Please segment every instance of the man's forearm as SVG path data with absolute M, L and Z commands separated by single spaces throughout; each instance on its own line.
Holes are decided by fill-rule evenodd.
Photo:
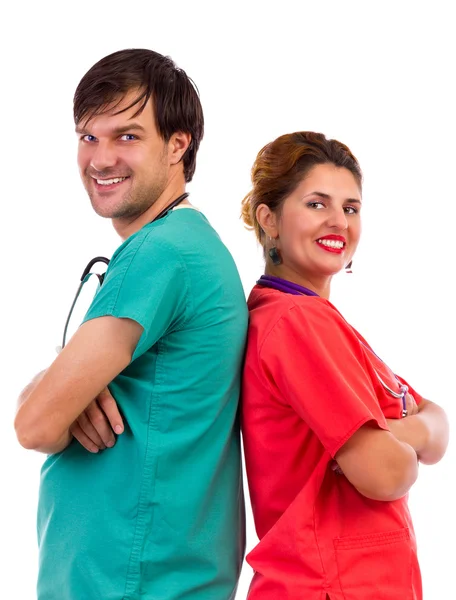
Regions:
M 51 446 L 32 447 L 36 451 L 48 454 L 52 454 L 60 452 L 68 446 L 72 439 L 71 434 L 67 430 L 59 441 Z M 21 410 L 21 406 L 25 403 L 45 374 L 46 370 L 43 370 L 35 376 L 32 380 L 23 390 L 19 396 L 17 403 L 17 413 Z M 27 447 L 26 443 L 24 447 Z
M 69 431 L 67 431 L 60 440 L 51 446 L 44 446 L 34 447 L 33 450 L 43 453 L 48 454 L 55 454 L 61 452 L 69 445 L 73 438 Z
M 46 369 L 37 374 L 27 386 L 21 392 L 17 401 L 17 411 L 20 407 L 26 400 L 33 391 L 46 372 Z

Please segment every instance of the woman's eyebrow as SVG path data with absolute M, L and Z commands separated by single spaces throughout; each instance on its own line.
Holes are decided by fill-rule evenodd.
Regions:
M 332 197 L 328 194 L 321 192 L 317 191 L 313 191 L 306 195 L 304 198 L 308 196 L 317 196 L 323 199 L 327 200 L 332 201 Z M 347 202 L 361 204 L 360 200 L 356 198 L 347 198 L 346 200 Z

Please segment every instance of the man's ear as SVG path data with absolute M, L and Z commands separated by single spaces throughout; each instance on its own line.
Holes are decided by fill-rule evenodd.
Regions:
M 182 159 L 191 142 L 191 134 L 182 132 L 175 132 L 171 137 L 168 143 L 168 150 L 169 154 L 170 164 L 178 164 Z
M 266 204 L 260 204 L 256 210 L 256 217 L 259 224 L 261 228 L 268 237 L 275 239 L 278 237 L 278 233 L 277 220 L 276 216 Z

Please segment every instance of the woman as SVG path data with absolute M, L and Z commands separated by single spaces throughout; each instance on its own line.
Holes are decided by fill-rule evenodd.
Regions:
M 250 324 L 243 383 L 242 427 L 250 495 L 259 543 L 246 558 L 255 571 L 248 600 L 421 600 L 422 590 L 413 528 L 407 504 L 407 493 L 417 478 L 419 461 L 430 465 L 442 459 L 448 440 L 448 425 L 444 411 L 415 392 L 402 378 L 397 378 L 329 301 L 331 277 L 351 264 L 361 234 L 362 174 L 357 160 L 346 146 L 317 133 L 301 132 L 282 136 L 260 150 L 252 170 L 253 188 L 243 201 L 243 221 L 254 229 L 266 255 L 266 269 L 249 296 Z

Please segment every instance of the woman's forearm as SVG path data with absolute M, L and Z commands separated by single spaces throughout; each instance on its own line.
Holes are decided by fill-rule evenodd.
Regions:
M 428 431 L 427 440 L 422 449 L 418 452 L 418 456 L 421 462 L 425 464 L 434 464 L 440 461 L 444 455 L 448 446 L 449 436 L 449 423 L 445 411 L 437 405 L 429 401 L 424 401 L 418 413 L 415 417 L 422 421 Z
M 414 448 L 420 461 L 424 464 L 434 464 L 440 461 L 447 449 L 449 437 L 449 426 L 447 417 L 443 409 L 437 405 L 425 399 L 420 405 L 418 414 L 397 420 L 388 420 L 391 431 L 397 439 L 408 444 Z

